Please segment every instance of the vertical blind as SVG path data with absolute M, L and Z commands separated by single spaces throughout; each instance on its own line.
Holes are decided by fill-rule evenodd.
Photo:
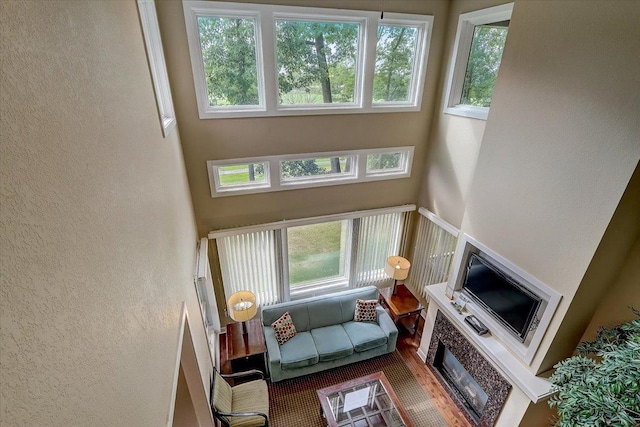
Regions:
M 444 282 L 448 280 L 452 261 L 456 246 L 457 238 L 459 233 L 457 229 L 427 210 L 420 208 L 420 216 L 416 236 L 416 243 L 414 249 L 411 270 L 407 282 L 414 292 L 426 298 L 425 286 Z
M 403 234 L 403 218 L 409 213 L 403 212 L 364 217 L 357 220 L 357 251 L 354 286 L 359 287 L 378 283 L 389 279 L 384 272 L 385 260 L 391 255 L 398 255 Z
M 258 306 L 265 306 L 283 301 L 287 296 L 288 283 L 283 283 L 288 266 L 283 264 L 287 257 L 282 255 L 283 245 L 281 233 L 286 236 L 287 227 L 277 223 L 273 228 L 266 229 L 240 230 L 215 237 L 220 267 L 220 273 L 226 298 L 239 290 L 249 290 L 255 294 Z M 411 207 L 404 211 L 383 213 L 347 219 L 353 223 L 348 229 L 353 232 L 349 240 L 351 244 L 342 256 L 351 263 L 347 278 L 349 287 L 359 287 L 374 284 L 379 284 L 390 279 L 383 273 L 387 257 L 391 255 L 400 255 L 399 251 L 405 246 L 407 223 L 410 213 L 416 207 Z M 318 292 L 328 292 L 320 286 Z
M 279 302 L 279 272 L 277 258 L 276 230 L 264 230 L 217 238 L 216 243 L 218 248 L 222 278 L 226 298 L 241 290 L 251 290 L 256 296 L 256 303 L 261 307 Z

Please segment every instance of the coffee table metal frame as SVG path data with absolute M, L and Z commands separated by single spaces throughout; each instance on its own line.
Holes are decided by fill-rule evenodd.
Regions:
M 413 427 L 400 403 L 398 398 L 383 372 L 379 372 L 325 388 L 317 391 L 321 406 L 321 415 L 325 417 L 329 427 L 358 426 L 372 426 Z M 344 407 L 346 396 L 368 387 L 373 387 L 369 391 L 366 405 L 355 407 L 351 411 L 344 412 Z

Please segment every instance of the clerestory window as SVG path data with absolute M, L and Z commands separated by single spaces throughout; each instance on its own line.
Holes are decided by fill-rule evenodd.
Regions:
M 491 103 L 509 27 L 513 3 L 467 13 L 460 15 L 454 50 L 454 56 L 450 71 L 444 110 L 445 113 L 486 120 Z
M 386 13 L 383 20 L 377 12 L 220 2 L 184 1 L 183 4 L 200 118 L 384 112 L 420 111 L 432 16 Z
M 212 197 L 230 196 L 234 195 L 288 190 L 333 185 L 358 183 L 370 181 L 406 178 L 410 176 L 414 147 L 399 147 L 333 152 L 286 155 L 251 158 L 208 161 L 207 165 L 209 174 Z

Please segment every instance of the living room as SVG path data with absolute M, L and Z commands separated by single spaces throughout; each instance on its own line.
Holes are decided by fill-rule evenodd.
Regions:
M 158 1 L 156 5 L 178 127 L 163 137 L 136 2 L 2 2 L 2 296 L 2 423 L 8 425 L 167 425 L 185 301 L 204 390 L 213 368 L 204 331 L 198 327 L 200 309 L 193 281 L 197 241 L 214 230 L 412 204 L 426 208 L 563 295 L 531 367 L 538 374 L 568 355 L 600 325 L 629 319 L 628 305 L 640 306 L 637 272 L 622 269 L 638 256 L 638 209 L 640 143 L 638 63 L 640 9 L 635 1 L 515 1 L 505 49 L 488 119 L 484 120 L 447 114 L 443 110 L 460 14 L 508 3 L 501 1 L 291 1 L 254 2 L 258 3 L 433 16 L 421 106 L 417 111 L 200 119 L 182 1 Z M 414 146 L 410 177 L 212 198 L 206 161 Z M 533 406 L 514 412 L 511 425 L 546 425 Z

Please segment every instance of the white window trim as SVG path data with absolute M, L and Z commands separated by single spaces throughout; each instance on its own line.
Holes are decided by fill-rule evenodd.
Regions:
M 469 55 L 474 32 L 475 25 L 482 25 L 511 19 L 513 8 L 513 3 L 506 4 L 467 13 L 461 14 L 459 18 L 451 65 L 449 72 L 445 98 L 444 99 L 444 113 L 483 120 L 487 120 L 488 115 L 490 108 L 459 104 L 462 92 L 467 65 Z
M 212 198 L 248 194 L 289 190 L 374 181 L 407 178 L 411 176 L 414 148 L 416 148 L 411 146 L 372 149 L 296 154 L 207 161 L 207 168 Z M 301 160 L 314 158 L 335 157 L 343 157 L 346 156 L 354 156 L 354 170 L 352 174 L 341 176 L 329 176 L 325 177 L 321 175 L 295 180 L 283 180 L 282 175 L 281 162 L 288 160 Z M 218 170 L 221 166 L 244 164 L 250 164 L 265 163 L 265 181 L 253 184 L 243 184 L 224 187 L 220 185 Z M 401 159 L 404 163 L 404 167 L 384 172 L 366 173 L 366 167 L 367 155 L 374 154 L 397 153 L 401 153 Z
M 411 212 L 417 210 L 414 204 L 405 205 L 383 208 L 358 211 L 282 221 L 228 229 L 223 229 L 209 232 L 207 237 L 214 240 L 236 235 L 267 231 L 276 231 L 278 242 L 277 266 L 280 276 L 280 287 L 278 291 L 282 301 L 288 301 L 310 296 L 333 292 L 338 290 L 357 287 L 358 280 L 352 268 L 355 264 L 352 251 L 356 248 L 355 244 L 357 240 L 354 235 L 353 220 L 373 216 L 397 213 Z M 348 236 L 346 244 L 349 252 L 345 256 L 345 263 L 344 276 L 307 282 L 297 289 L 292 289 L 289 281 L 287 228 L 344 220 L 348 220 Z
M 176 120 L 164 54 L 155 5 L 154 0 L 137 0 L 139 13 L 150 71 L 152 78 L 158 111 L 164 137 L 166 138 L 176 125 Z
M 185 0 L 183 6 L 199 115 L 200 119 L 223 118 L 333 114 L 375 113 L 412 111 L 421 111 L 421 106 L 433 20 L 433 16 L 427 15 L 387 13 L 382 20 L 378 11 L 363 11 L 240 3 L 195 1 Z M 294 19 L 360 22 L 359 46 L 356 73 L 357 79 L 353 104 L 279 105 L 276 51 L 275 19 Z M 207 88 L 197 22 L 198 16 L 233 16 L 249 18 L 253 17 L 256 21 L 256 53 L 260 106 L 237 106 L 222 108 L 209 107 Z M 416 26 L 419 30 L 412 79 L 412 93 L 409 102 L 372 103 L 377 30 L 379 24 Z

